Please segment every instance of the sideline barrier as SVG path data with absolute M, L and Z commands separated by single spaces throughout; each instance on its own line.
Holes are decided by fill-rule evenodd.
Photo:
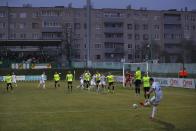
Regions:
M 167 87 L 177 87 L 188 88 L 195 89 L 196 87 L 196 79 L 192 79 L 180 78 L 164 78 L 154 77 L 155 81 L 160 83 L 160 85 L 164 87 L 164 86 Z M 123 76 L 116 76 L 116 80 L 117 82 L 121 82 L 122 84 L 123 80 Z
M 19 81 L 39 81 L 41 76 L 39 75 L 28 75 L 24 76 L 18 75 L 20 76 L 16 76 L 16 80 Z M 5 80 L 5 76 L 0 76 L 0 81 L 4 81 Z M 46 75 L 45 80 L 47 80 L 47 76 Z

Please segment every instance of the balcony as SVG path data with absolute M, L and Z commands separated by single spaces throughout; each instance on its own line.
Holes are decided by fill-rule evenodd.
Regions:
M 113 42 L 120 43 L 124 43 L 124 39 L 122 38 L 105 38 L 105 42 Z

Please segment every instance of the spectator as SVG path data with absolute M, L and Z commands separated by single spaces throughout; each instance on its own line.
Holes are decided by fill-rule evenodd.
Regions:
M 182 78 L 187 78 L 188 76 L 188 71 L 187 73 L 186 68 L 182 68 L 179 72 L 179 77 Z

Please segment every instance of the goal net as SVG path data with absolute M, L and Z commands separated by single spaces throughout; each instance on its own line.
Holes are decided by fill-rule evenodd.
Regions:
M 149 66 L 148 62 L 143 62 L 145 63 L 123 63 L 123 88 L 125 85 L 125 75 L 128 70 L 129 73 L 130 71 L 133 77 L 134 75 L 134 74 L 138 67 L 139 67 L 142 73 L 147 73 L 148 76 L 149 70 Z

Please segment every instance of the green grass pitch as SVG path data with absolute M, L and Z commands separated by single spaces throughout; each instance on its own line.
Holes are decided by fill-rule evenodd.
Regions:
M 95 92 L 90 92 L 86 90 L 75 89 L 78 82 L 74 85 L 73 93 L 69 94 L 65 92 L 66 83 L 61 82 L 61 87 L 54 90 L 54 83 L 47 80 L 46 85 L 47 89 L 38 89 L 38 82 L 18 82 L 19 87 L 15 88 L 13 93 L 7 93 L 5 90 L 5 83 L 0 82 L 0 131 L 196 131 L 196 91 L 191 89 L 173 88 L 163 88 L 164 97 L 158 108 L 158 113 L 156 117 L 156 120 L 152 121 L 148 118 L 151 112 L 151 107 L 133 109 L 131 106 L 134 103 L 138 103 L 143 100 L 143 91 L 140 97 L 135 96 L 134 90 L 125 89 L 120 86 L 122 85 L 116 85 L 116 92 L 113 94 L 98 94 Z

